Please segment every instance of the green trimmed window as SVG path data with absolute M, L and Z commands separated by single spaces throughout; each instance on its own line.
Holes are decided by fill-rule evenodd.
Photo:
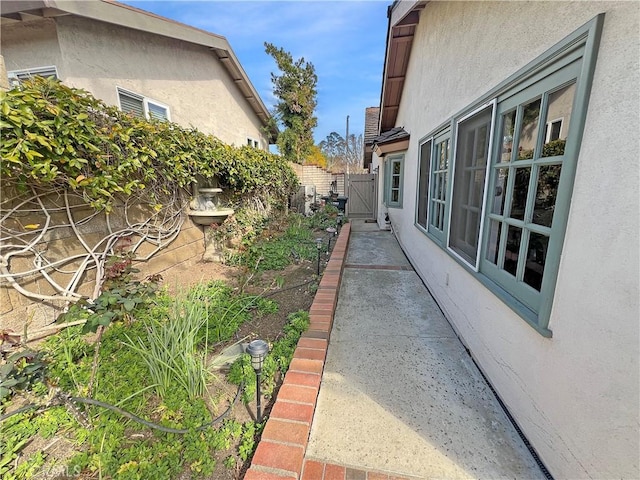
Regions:
M 455 125 L 455 135 L 434 133 L 420 144 L 420 152 L 416 226 L 425 232 L 486 286 L 544 336 L 552 335 L 547 328 L 552 305 L 580 147 L 603 16 L 599 15 L 488 93 L 476 103 L 449 120 Z
M 387 158 L 385 164 L 385 202 L 388 208 L 402 208 L 403 188 L 404 166 L 404 155 L 395 155 Z
M 440 243 L 444 242 L 445 228 L 445 219 L 448 214 L 447 189 L 451 149 L 450 128 L 429 138 L 420 145 L 420 157 L 417 214 L 416 223 Z

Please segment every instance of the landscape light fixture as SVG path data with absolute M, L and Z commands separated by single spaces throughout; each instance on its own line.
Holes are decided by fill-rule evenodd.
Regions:
M 320 259 L 322 244 L 322 238 L 317 237 L 315 240 L 317 248 L 317 275 L 321 274 L 320 273 Z
M 332 227 L 327 227 L 326 230 L 329 234 L 328 244 L 327 249 L 327 256 L 330 252 L 331 244 L 331 238 L 337 234 L 337 232 L 336 228 Z
M 261 372 L 264 360 L 265 357 L 269 350 L 268 344 L 263 340 L 258 339 L 250 342 L 246 351 L 251 357 L 251 364 L 256 374 L 256 388 L 257 410 L 257 422 L 261 423 L 262 419 L 261 404 L 261 394 L 260 390 L 261 378 Z

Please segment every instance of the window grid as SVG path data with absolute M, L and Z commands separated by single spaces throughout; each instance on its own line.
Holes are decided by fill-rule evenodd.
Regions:
M 437 142 L 434 147 L 434 152 L 431 173 L 431 188 L 429 208 L 430 216 L 429 225 L 442 233 L 444 229 L 444 224 L 446 204 L 446 198 L 448 171 L 450 155 L 450 140 L 447 138 Z
M 403 164 L 404 156 L 395 156 L 387 159 L 385 170 L 386 174 L 385 185 L 385 197 L 388 207 L 399 208 L 402 206 L 403 173 Z
M 425 229 L 428 236 L 447 251 L 480 282 L 545 337 L 552 336 L 548 326 L 553 302 L 581 139 L 585 123 L 591 85 L 604 18 L 601 13 L 494 88 L 462 113 L 449 119 L 457 131 L 451 152 L 451 172 L 444 201 L 445 211 L 442 240 L 429 222 L 432 217 L 431 204 L 436 203 L 437 179 L 431 165 L 425 182 L 425 147 L 428 142 L 438 143 L 438 137 L 427 136 L 420 149 L 420 171 L 418 185 L 417 227 Z M 485 171 L 484 194 L 480 204 L 469 204 L 481 192 L 472 193 L 473 165 L 458 160 L 462 146 L 460 131 L 466 121 L 493 103 L 489 153 Z M 474 265 L 472 256 L 460 248 L 466 224 L 470 205 L 482 212 L 479 225 L 478 246 Z M 520 131 L 523 122 L 537 116 L 532 129 L 523 136 Z M 506 265 L 505 256 L 509 234 L 513 244 L 510 249 L 514 259 L 511 265 Z M 434 154 L 435 144 L 428 151 Z

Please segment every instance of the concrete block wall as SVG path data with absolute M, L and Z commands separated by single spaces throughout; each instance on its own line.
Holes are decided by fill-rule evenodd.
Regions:
M 312 185 L 316 186 L 316 192 L 318 196 L 322 196 L 326 195 L 331 191 L 331 182 L 336 181 L 337 183 L 338 195 L 345 195 L 345 173 L 333 173 L 323 168 L 312 165 L 301 165 L 292 163 L 291 166 L 297 175 L 301 185 Z
M 64 301 L 44 301 L 31 299 L 18 291 L 5 279 L 0 279 L 0 329 L 12 330 L 17 333 L 22 333 L 27 325 L 30 332 L 53 323 L 66 305 Z M 137 262 L 134 266 L 141 271 L 135 277 L 142 279 L 151 274 L 168 274 L 172 268 L 180 267 L 200 260 L 204 251 L 204 234 L 202 228 L 186 217 L 177 237 L 152 256 L 147 262 Z M 77 254 L 85 254 L 86 250 L 71 229 L 67 227 L 50 230 L 36 246 L 37 251 L 50 262 Z M 83 239 L 91 248 L 110 231 L 104 215 L 99 215 L 78 227 Z M 53 288 L 39 273 L 17 279 L 19 285 L 28 291 L 46 295 L 56 294 Z M 20 212 L 3 222 L 3 226 L 19 231 L 26 225 L 43 223 L 43 212 Z M 75 271 L 80 265 L 81 259 L 61 266 L 59 271 L 49 270 L 49 274 L 59 285 L 66 286 L 71 279 L 71 274 L 65 272 Z M 33 270 L 34 255 L 30 254 L 11 258 L 11 272 Z M 81 278 L 77 292 L 83 295 L 91 295 L 95 287 L 95 270 L 90 270 Z M 88 206 L 77 205 L 73 212 L 77 219 L 84 218 L 92 212 Z M 117 231 L 123 220 L 115 211 L 110 217 L 110 228 Z M 52 211 L 59 206 L 60 201 L 58 197 L 52 196 L 43 199 L 45 206 L 50 207 Z M 54 212 L 51 216 L 51 223 L 59 225 L 66 223 L 64 216 Z M 145 217 L 144 207 L 130 211 L 131 216 Z M 155 246 L 148 244 L 141 247 L 139 254 L 151 252 Z

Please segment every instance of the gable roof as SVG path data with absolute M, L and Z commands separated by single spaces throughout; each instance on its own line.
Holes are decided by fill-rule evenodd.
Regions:
M 396 120 L 401 99 L 415 31 L 420 18 L 420 11 L 426 6 L 427 1 L 401 1 L 397 0 L 388 8 L 389 25 L 387 35 L 387 46 L 385 56 L 381 100 L 380 131 L 383 132 L 394 127 Z
M 146 11 L 111 0 L 88 1 L 76 0 L 3 0 L 0 4 L 0 14 L 3 24 L 40 17 L 49 18 L 66 15 L 74 15 L 191 43 L 208 47 L 225 68 L 255 113 L 265 126 L 269 125 L 270 114 L 245 72 L 226 38 L 221 36 L 162 17 Z M 277 134 L 277 130 L 273 127 L 270 133 L 274 139 Z

